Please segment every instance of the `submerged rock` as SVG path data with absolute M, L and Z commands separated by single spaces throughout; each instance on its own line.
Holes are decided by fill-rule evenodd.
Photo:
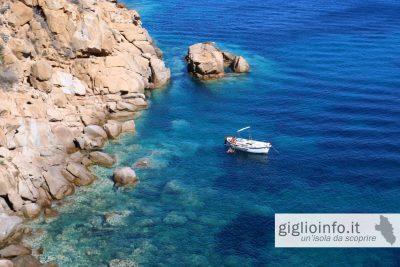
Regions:
M 164 192 L 172 194 L 179 194 L 184 192 L 185 191 L 184 189 L 177 180 L 172 180 L 168 182 L 167 183 L 164 187 Z
M 54 218 L 58 216 L 59 214 L 59 212 L 58 211 L 51 208 L 45 208 L 44 210 L 44 214 L 46 218 Z
M 104 214 L 104 218 L 106 222 L 110 225 L 114 226 L 123 225 L 125 224 L 123 220 L 125 218 L 131 214 L 131 212 L 129 211 L 122 211 L 118 212 L 109 212 Z
M 150 167 L 151 166 L 151 162 L 149 158 L 142 158 L 138 160 L 133 164 L 133 168 L 141 169 L 145 169 Z
M 115 183 L 120 186 L 129 185 L 135 185 L 139 181 L 137 176 L 134 170 L 128 167 L 123 167 L 125 168 L 121 168 L 114 171 L 113 178 Z
M 133 261 L 129 260 L 119 259 L 114 259 L 109 262 L 109 267 L 138 267 L 139 265 Z
M 155 226 L 156 224 L 156 222 L 154 220 L 150 219 L 143 219 L 139 221 L 138 221 L 136 225 L 140 227 L 146 227 Z
M 167 214 L 167 215 L 163 220 L 163 221 L 165 224 L 177 226 L 185 224 L 188 220 L 186 217 L 175 212 L 171 212 Z

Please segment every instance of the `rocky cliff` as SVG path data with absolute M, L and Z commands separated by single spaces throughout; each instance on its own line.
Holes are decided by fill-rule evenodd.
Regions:
M 162 86 L 170 80 L 170 70 L 166 68 L 162 60 L 162 53 L 154 44 L 147 31 L 143 28 L 139 13 L 113 1 L 101 0 L 8 0 L 0 2 L 0 218 L 0 228 L 4 225 L 8 229 L 0 229 L 0 245 L 6 245 L 15 231 L 18 220 L 15 215 L 32 218 L 38 215 L 43 207 L 48 207 L 52 200 L 62 198 L 73 193 L 76 186 L 89 184 L 95 177 L 88 172 L 86 167 L 94 162 L 82 150 L 91 150 L 101 148 L 108 138 L 116 138 L 121 132 L 134 131 L 133 116 L 147 105 L 145 90 Z

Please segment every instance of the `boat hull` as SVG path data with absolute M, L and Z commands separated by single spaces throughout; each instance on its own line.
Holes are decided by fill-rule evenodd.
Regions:
M 231 145 L 230 146 L 231 148 L 235 150 L 238 150 L 244 152 L 256 154 L 268 154 L 270 148 L 251 149 L 242 148 L 237 146 Z
M 259 154 L 268 154 L 269 151 L 272 146 L 270 143 L 251 140 L 233 137 L 226 137 L 225 142 L 228 146 L 234 150 L 236 150 L 248 153 Z

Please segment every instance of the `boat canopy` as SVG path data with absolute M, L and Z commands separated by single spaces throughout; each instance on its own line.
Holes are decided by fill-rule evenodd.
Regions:
M 236 131 L 239 132 L 252 128 L 249 126 L 242 128 Z

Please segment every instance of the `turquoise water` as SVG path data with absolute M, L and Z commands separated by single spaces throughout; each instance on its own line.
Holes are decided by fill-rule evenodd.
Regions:
M 166 61 L 173 74 L 171 85 L 152 94 L 150 107 L 137 122 L 137 134 L 125 136 L 107 146 L 104 151 L 117 155 L 119 166 L 130 166 L 139 158 L 148 158 L 151 163 L 148 169 L 137 170 L 141 182 L 136 188 L 116 189 L 110 178 L 113 169 L 94 168 L 100 179 L 88 187 L 79 189 L 76 195 L 59 204 L 60 217 L 47 224 L 36 223 L 47 231 L 35 241 L 45 249 L 41 260 L 58 262 L 60 266 L 106 266 L 112 259 L 119 259 L 126 264 L 135 262 L 141 266 L 400 266 L 399 253 L 394 249 L 274 249 L 274 212 L 399 212 L 400 134 L 400 4 L 396 1 L 276 1 L 247 0 L 207 1 L 166 1 L 140 0 L 127 3 L 141 13 L 144 24 L 164 52 Z M 183 58 L 188 46 L 197 41 L 217 41 L 219 46 L 245 56 L 253 67 L 249 75 L 228 78 L 217 82 L 200 83 L 187 75 Z M 269 156 L 227 155 L 223 143 L 223 137 L 246 125 L 252 125 L 254 137 L 271 141 L 279 152 L 271 151 Z

